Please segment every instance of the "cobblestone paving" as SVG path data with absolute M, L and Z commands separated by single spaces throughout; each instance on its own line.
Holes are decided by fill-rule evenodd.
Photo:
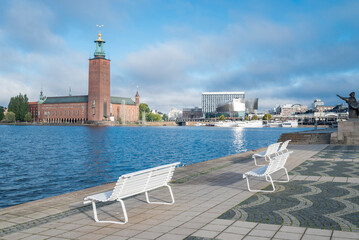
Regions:
M 355 145 L 329 145 L 324 149 L 321 151 L 355 151 L 359 153 L 359 146 Z
M 244 221 L 283 225 L 289 226 L 306 227 L 335 230 L 359 232 L 359 201 L 358 197 L 359 191 L 359 183 L 353 183 L 314 182 L 303 181 L 292 181 L 288 183 L 278 185 L 278 191 L 271 193 L 258 193 L 249 198 L 220 216 L 219 219 L 232 219 Z
M 308 160 L 288 173 L 294 175 L 300 175 L 319 176 L 323 176 L 344 177 L 354 177 L 359 178 L 359 161 L 314 161 Z
M 332 146 L 330 145 L 324 149 L 316 154 L 311 158 L 335 159 L 359 159 L 359 146 L 346 146 L 334 145 Z

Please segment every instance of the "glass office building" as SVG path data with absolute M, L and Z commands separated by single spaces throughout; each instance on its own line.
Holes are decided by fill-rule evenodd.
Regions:
M 205 92 L 203 93 L 202 94 L 202 109 L 203 113 L 207 114 L 208 113 L 214 113 L 216 112 L 216 108 L 220 105 L 230 101 L 234 99 L 243 99 L 244 102 L 245 94 L 244 92 Z

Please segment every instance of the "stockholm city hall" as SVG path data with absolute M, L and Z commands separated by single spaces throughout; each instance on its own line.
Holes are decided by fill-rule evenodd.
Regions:
M 120 118 L 124 121 L 129 122 L 135 122 L 139 120 L 139 95 L 137 90 L 134 102 L 131 98 L 121 97 L 115 97 L 110 95 L 110 60 L 106 58 L 104 50 L 105 41 L 101 37 L 101 30 L 98 35 L 98 39 L 94 41 L 96 44 L 96 49 L 94 53 L 94 57 L 89 60 L 88 95 L 73 96 L 69 92 L 69 96 L 51 97 L 45 97 L 41 90 L 39 102 L 29 102 L 30 110 L 34 120 L 38 122 L 51 123 L 96 123 L 113 120 L 116 121 Z

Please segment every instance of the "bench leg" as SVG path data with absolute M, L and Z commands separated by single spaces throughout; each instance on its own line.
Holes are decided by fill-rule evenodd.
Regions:
M 249 181 L 249 176 L 244 175 L 243 177 L 246 178 L 247 182 L 248 190 L 251 192 L 273 192 L 275 191 L 275 187 L 272 179 L 270 175 L 268 175 L 268 177 L 272 185 L 273 190 L 253 190 L 250 188 Z M 266 179 L 267 181 L 267 177 L 266 175 Z
M 289 176 L 286 168 L 284 166 L 283 168 L 286 174 L 287 180 L 276 180 L 272 182 L 289 182 L 290 178 L 289 180 Z
M 165 186 L 168 187 L 171 197 L 172 201 L 170 202 L 150 202 L 148 194 L 148 192 L 145 192 L 146 199 L 147 203 L 156 204 L 160 204 L 171 205 L 175 203 L 175 202 L 172 190 L 170 186 L 169 185 Z
M 96 205 L 95 201 L 92 201 L 93 210 L 94 216 L 95 221 L 101 223 L 109 223 L 120 224 L 124 224 L 128 222 L 128 218 L 127 213 L 123 200 L 118 200 L 120 203 L 123 211 L 124 217 L 124 222 L 114 221 L 101 221 L 98 219 Z

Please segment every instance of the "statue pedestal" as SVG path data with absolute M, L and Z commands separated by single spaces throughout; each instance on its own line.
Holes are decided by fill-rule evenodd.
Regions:
M 359 145 L 359 119 L 349 119 L 351 120 L 340 122 L 338 122 L 338 131 L 331 134 L 331 144 L 335 144 L 354 145 Z

